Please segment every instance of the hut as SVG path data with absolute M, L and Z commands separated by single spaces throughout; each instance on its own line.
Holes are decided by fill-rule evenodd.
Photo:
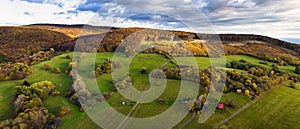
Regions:
M 242 93 L 242 90 L 241 89 L 237 89 L 236 92 L 238 93 Z
M 164 99 L 160 99 L 157 101 L 161 104 L 165 102 Z
M 218 109 L 224 109 L 224 104 L 218 104 Z

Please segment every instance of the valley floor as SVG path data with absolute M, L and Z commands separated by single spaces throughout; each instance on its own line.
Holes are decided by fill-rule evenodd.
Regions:
M 65 105 L 71 107 L 72 111 L 70 114 L 62 118 L 63 121 L 61 127 L 62 129 L 69 128 L 75 129 L 86 128 L 99 128 L 84 112 L 80 112 L 79 107 L 70 103 L 69 99 L 64 97 L 64 93 L 69 89 L 72 84 L 72 80 L 64 71 L 68 65 L 73 60 L 65 59 L 66 55 L 72 56 L 74 53 L 66 53 L 55 57 L 48 61 L 32 66 L 34 73 L 23 80 L 15 81 L 0 82 L 0 121 L 6 119 L 13 117 L 13 87 L 22 84 L 25 79 L 31 83 L 44 80 L 48 80 L 52 82 L 62 94 L 61 96 L 53 97 L 48 98 L 44 103 L 51 113 L 54 113 L 56 107 Z M 280 87 L 269 93 L 266 96 L 232 119 L 224 124 L 230 128 L 257 128 L 261 127 L 284 128 L 295 128 L 294 125 L 300 125 L 299 120 L 300 108 L 300 91 L 284 86 L 280 86 Z M 137 89 L 144 90 L 149 89 L 149 84 L 148 80 L 142 78 L 147 78 L 148 75 L 139 75 L 139 69 L 145 66 L 150 70 L 161 67 L 163 65 L 172 66 L 168 62 L 163 56 L 155 54 L 139 54 L 133 61 L 133 66 L 129 68 L 132 73 L 134 82 Z M 202 124 L 198 124 L 198 117 L 185 127 L 189 129 L 198 128 L 213 128 L 225 119 L 237 111 L 250 101 L 250 98 L 231 92 L 222 96 L 221 103 L 225 102 L 229 99 L 233 99 L 238 102 L 238 107 L 234 108 L 227 108 L 220 110 L 216 110 L 215 112 L 209 120 Z M 172 105 L 180 88 L 178 80 L 168 80 L 168 84 L 165 92 L 160 98 L 164 99 L 167 103 L 161 104 L 154 102 L 140 105 L 137 110 L 131 116 L 138 117 L 148 117 L 157 115 L 168 109 L 170 105 Z M 117 93 L 114 93 L 107 101 L 119 112 L 127 115 L 133 106 L 124 106 L 119 104 L 127 100 Z M 100 90 L 105 93 L 110 93 L 114 88 L 110 74 L 104 74 L 97 78 L 97 80 Z M 226 56 L 226 62 L 243 59 L 254 64 L 262 65 L 259 62 L 263 61 L 249 56 L 240 55 Z M 206 68 L 211 65 L 209 57 L 195 57 L 196 60 L 200 68 Z M 114 56 L 113 53 L 98 53 L 96 57 L 96 64 L 101 64 L 105 58 Z M 44 71 L 43 68 L 44 64 L 48 64 L 52 67 L 58 67 L 63 70 L 61 74 L 55 74 L 50 71 Z M 296 68 L 293 66 L 280 66 L 280 69 L 292 72 Z M 193 115 L 189 114 L 183 121 L 173 128 L 179 128 Z M 187 63 L 191 60 L 190 57 L 184 57 L 181 59 Z M 269 63 L 268 65 L 263 65 L 264 66 L 270 68 L 273 63 Z M 153 59 L 157 59 L 159 63 L 153 63 Z M 149 111 L 150 109 L 157 109 L 150 112 Z M 236 70 L 242 72 L 247 72 L 240 70 Z M 235 69 L 227 69 L 231 71 Z

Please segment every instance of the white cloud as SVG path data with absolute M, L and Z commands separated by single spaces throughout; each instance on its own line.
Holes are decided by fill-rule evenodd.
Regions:
M 248 33 L 265 35 L 280 38 L 296 38 L 300 37 L 300 9 L 298 6 L 300 5 L 300 1 L 296 0 L 268 0 L 270 1 L 262 0 L 150 0 L 152 1 L 137 0 L 125 1 L 127 0 L 118 1 L 118 4 L 105 0 L 102 4 L 98 2 L 94 4 L 101 4 L 101 5 L 100 14 L 94 11 L 95 9 L 76 10 L 79 6 L 84 4 L 88 0 L 45 0 L 41 3 L 37 2 L 29 2 L 18 0 L 1 0 L 0 8 L 5 11 L 0 12 L 1 17 L 0 21 L 0 25 L 21 25 L 37 23 L 79 24 L 84 24 L 88 23 L 93 25 L 110 26 L 115 25 L 123 27 L 142 27 L 166 29 L 187 30 L 187 28 L 180 26 L 180 23 L 172 21 L 162 21 L 163 17 L 160 15 L 153 15 L 151 21 L 129 19 L 128 17 L 137 13 L 145 13 L 150 12 L 156 14 L 163 14 L 173 16 L 182 16 L 177 20 L 190 21 L 193 27 L 200 28 L 206 25 L 201 25 L 201 23 L 205 23 L 206 17 L 201 15 L 201 9 L 213 24 L 214 28 L 207 32 L 211 32 L 214 30 L 219 33 Z M 199 10 L 194 9 L 190 9 L 194 7 L 198 8 Z M 126 15 L 121 15 L 124 11 Z M 201 29 L 205 31 L 205 27 Z M 88 2 L 93 2 L 92 0 Z

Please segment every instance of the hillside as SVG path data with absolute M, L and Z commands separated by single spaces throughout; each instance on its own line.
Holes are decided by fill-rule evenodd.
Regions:
M 38 51 L 42 50 L 46 50 L 61 43 L 67 42 L 72 40 L 71 38 L 61 33 L 53 31 L 41 29 L 34 28 L 12 27 L 0 27 L 0 56 L 2 59 L 0 62 L 3 61 L 12 61 L 18 59 L 23 56 L 29 55 Z
M 198 48 L 196 51 L 196 54 L 199 49 L 206 51 L 204 47 L 199 48 L 199 44 L 208 44 L 213 43 L 221 39 L 225 50 L 225 55 L 234 55 L 239 54 L 250 55 L 262 59 L 274 62 L 289 63 L 287 64 L 298 65 L 300 64 L 299 54 L 300 52 L 300 45 L 290 43 L 276 39 L 264 36 L 254 35 L 248 35 L 222 34 L 218 35 L 208 34 L 198 34 L 186 32 L 174 31 L 167 32 L 162 30 L 149 29 L 137 28 L 119 28 L 111 31 L 105 34 L 99 34 L 84 36 L 78 38 L 70 42 L 67 42 L 63 44 L 59 44 L 56 49 L 61 50 L 73 50 L 75 42 L 77 42 L 77 45 L 82 47 L 86 50 L 92 51 L 89 49 L 98 47 L 98 52 L 111 52 L 115 50 L 123 40 L 124 40 L 130 35 L 140 31 L 145 34 L 141 40 L 149 43 L 166 42 L 180 41 L 181 40 L 185 41 L 186 45 L 191 46 Z M 194 56 L 204 56 L 208 54 L 198 54 Z M 138 44 L 130 44 L 134 46 Z M 97 45 L 100 44 L 100 46 Z
M 33 25 L 28 25 L 23 27 L 34 28 L 36 28 L 49 30 L 59 32 L 64 34 L 72 38 L 76 38 L 80 36 L 83 36 L 95 34 L 100 34 L 105 31 L 110 29 L 114 29 L 115 28 L 108 27 L 104 27 L 98 26 L 98 27 L 87 25 L 80 24 L 76 25 L 69 25 L 51 24 L 31 24 Z M 83 29 L 84 27 L 84 31 L 82 31 Z
M 287 42 L 277 39 L 266 36 L 257 35 L 249 34 L 221 34 L 217 35 L 213 34 L 207 34 L 197 33 L 199 34 L 189 32 L 177 31 L 173 31 L 171 30 L 170 32 L 175 34 L 182 40 L 207 40 L 212 41 L 221 39 L 220 40 L 225 44 L 229 44 L 242 42 L 257 41 L 261 43 L 264 43 L 269 44 L 290 50 L 294 51 L 297 55 L 300 53 L 300 45 Z M 123 38 L 128 36 L 128 35 L 141 30 L 145 30 L 142 28 L 118 28 L 102 26 L 94 26 L 81 24 L 75 25 L 52 24 L 51 24 L 34 24 L 25 26 L 22 27 L 29 28 L 36 28 L 50 30 L 66 34 L 70 37 L 75 38 L 82 36 L 95 35 L 100 34 L 109 29 L 111 29 L 107 35 L 112 35 L 110 36 L 116 37 L 116 41 L 119 41 L 119 38 L 123 36 Z M 112 43 L 112 41 L 104 41 L 107 42 Z
M 100 113 L 104 107 L 109 106 L 120 113 L 137 118 L 145 118 L 159 115 L 167 110 L 174 104 L 179 104 L 180 111 L 184 111 L 188 114 L 175 128 L 213 128 L 219 124 L 230 127 L 270 127 L 257 119 L 261 116 L 271 115 L 266 119 L 271 122 L 275 120 L 272 115 L 280 116 L 275 119 L 286 122 L 282 124 L 273 122 L 271 127 L 293 127 L 294 121 L 300 117 L 285 118 L 286 114 L 297 113 L 298 100 L 294 100 L 299 89 L 300 76 L 295 72 L 300 62 L 297 45 L 262 36 L 248 35 L 220 35 L 226 55 L 214 55 L 216 67 L 212 67 L 212 60 L 207 53 L 219 51 L 218 47 L 214 46 L 217 36 L 208 34 L 199 34 L 199 38 L 194 33 L 175 31 L 168 32 L 161 30 L 137 28 L 115 28 L 105 34 L 92 33 L 76 38 L 69 36 L 78 34 L 83 25 L 35 25 L 24 27 L 0 27 L 0 50 L 1 54 L 0 73 L 0 128 L 10 127 L 15 128 L 31 127 L 42 128 L 100 128 L 88 117 L 90 109 L 97 109 L 100 114 L 95 114 L 102 119 L 110 119 Z M 223 108 L 218 108 L 209 120 L 201 124 L 197 121 L 205 103 L 210 100 L 206 98 L 210 91 L 216 91 L 215 82 L 224 82 L 223 95 L 219 103 L 223 104 Z M 151 102 L 147 103 L 140 103 L 129 99 L 120 94 L 122 90 L 131 87 L 144 91 L 155 85 L 155 87 L 162 86 L 166 84 L 165 91 Z M 122 68 L 127 68 L 128 57 L 133 57 L 128 67 L 128 74 L 123 74 L 119 77 L 112 77 L 113 72 L 122 72 Z M 122 57 L 112 62 L 113 57 L 118 46 L 126 53 Z M 90 53 L 65 52 L 73 50 L 76 44 L 79 51 L 98 51 L 95 57 Z M 165 75 L 166 83 L 159 81 L 152 83 L 150 77 L 160 79 L 161 72 Z M 232 114 L 237 114 L 237 118 L 242 117 L 241 121 L 233 119 L 224 125 L 222 121 L 228 119 Z M 152 47 L 134 56 L 135 52 L 143 45 L 148 45 Z M 154 128 L 163 128 L 164 124 L 150 124 Z M 188 90 L 182 96 L 178 97 L 183 87 Z M 284 97 L 292 98 L 288 101 L 278 104 Z M 166 123 L 172 123 L 174 119 L 164 119 Z M 119 124 L 111 119 L 112 126 Z M 124 45 L 120 43 L 126 41 L 130 44 Z M 277 113 L 268 112 L 270 108 Z M 283 108 L 292 109 L 282 112 Z M 97 81 L 97 85 L 92 85 L 93 81 Z M 175 114 L 170 114 L 169 118 L 173 118 Z M 241 109 L 246 110 L 239 115 Z M 248 123 L 247 119 L 256 123 Z M 192 94 L 197 90 L 196 97 Z M 179 59 L 185 65 L 180 65 Z M 88 70 L 79 68 L 93 68 Z M 141 34 L 135 33 L 144 30 Z M 104 100 L 110 105 L 105 105 Z M 100 89 L 101 95 L 97 93 Z M 82 60 L 77 60 L 77 56 Z M 195 65 L 199 66 L 197 70 Z M 96 45 L 101 42 L 100 46 Z
M 299 55 L 300 51 L 300 45 L 290 43 L 276 39 L 264 36 L 256 35 L 230 34 L 222 34 L 218 35 L 210 34 L 197 34 L 188 32 L 176 31 L 170 31 L 168 32 L 163 30 L 136 28 L 112 28 L 109 32 L 101 34 L 110 27 L 98 27 L 86 25 L 69 25 L 47 24 L 34 24 L 29 26 L 17 27 L 0 27 L 0 33 L 1 37 L 0 42 L 0 61 L 9 61 L 17 59 L 23 55 L 27 55 L 35 52 L 39 50 L 44 50 L 52 47 L 59 51 L 73 51 L 76 42 L 86 50 L 91 51 L 93 49 L 98 47 L 98 52 L 113 52 L 119 45 L 122 41 L 132 34 L 141 31 L 147 34 L 142 39 L 148 42 L 161 42 L 178 41 L 183 40 L 190 49 L 195 48 L 192 53 L 198 53 L 194 56 L 207 56 L 207 51 L 203 46 L 206 44 L 200 42 L 204 41 L 207 43 L 213 43 L 220 38 L 225 49 L 225 55 L 234 55 L 239 54 L 250 55 L 262 59 L 283 64 L 286 63 L 294 65 L 299 65 L 300 63 Z M 206 53 L 203 54 L 196 52 L 200 49 Z M 85 28 L 83 32 L 81 32 L 83 27 Z M 102 38 L 100 46 L 98 46 Z M 80 34 L 80 37 L 76 37 Z M 156 36 L 160 34 L 160 37 Z M 199 49 L 199 43 L 201 47 Z

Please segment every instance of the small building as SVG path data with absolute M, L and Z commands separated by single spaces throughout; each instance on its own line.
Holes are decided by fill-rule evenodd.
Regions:
M 161 104 L 165 102 L 164 99 L 160 99 L 157 101 Z
M 131 105 L 132 104 L 131 101 L 124 101 L 120 104 L 125 105 Z
M 218 104 L 218 109 L 224 109 L 224 104 Z

